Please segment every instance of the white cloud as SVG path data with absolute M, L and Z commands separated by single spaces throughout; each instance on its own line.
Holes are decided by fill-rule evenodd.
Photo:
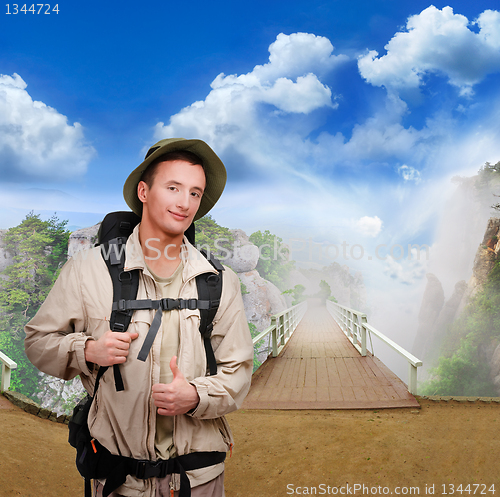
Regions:
M 40 101 L 33 101 L 26 89 L 27 85 L 18 73 L 11 76 L 0 74 L 0 170 L 4 179 L 14 180 L 32 178 L 62 179 L 82 175 L 86 170 L 87 164 L 96 151 L 85 142 L 82 126 L 78 123 L 68 124 L 67 117 Z
M 275 40 L 269 47 L 269 62 L 263 65 L 256 65 L 252 72 L 238 76 L 233 75 L 229 76 L 218 75 L 231 84 L 237 83 L 252 86 L 262 84 L 271 84 L 279 78 L 284 77 L 295 79 L 310 73 L 324 74 L 330 71 L 340 63 L 349 59 L 346 55 L 332 55 L 334 48 L 327 38 L 308 33 L 298 33 L 287 35 L 280 33 Z
M 366 236 L 375 237 L 381 232 L 383 223 L 381 219 L 377 216 L 372 217 L 364 216 L 357 221 L 355 226 L 357 231 Z
M 398 262 L 400 256 L 398 254 L 397 258 L 388 255 L 384 269 L 384 273 L 393 279 L 398 281 L 403 284 L 408 285 L 414 284 L 416 280 L 422 279 L 425 275 L 426 269 L 425 270 L 426 262 L 418 259 L 417 256 L 417 251 L 414 247 L 411 251 L 410 260 L 402 260 Z
M 416 169 L 412 167 L 405 164 L 399 167 L 398 168 L 398 173 L 402 176 L 405 181 L 414 181 L 417 185 L 421 180 L 421 172 Z
M 358 66 L 361 76 L 374 86 L 384 86 L 389 90 L 399 90 L 405 88 L 419 88 L 426 73 L 433 73 L 445 75 L 451 84 L 459 88 L 462 95 L 471 95 L 473 86 L 483 80 L 488 74 L 500 71 L 500 12 L 487 10 L 481 14 L 475 23 L 470 23 L 465 16 L 453 13 L 452 7 L 445 7 L 441 10 L 431 6 L 418 14 L 407 19 L 406 31 L 396 33 L 386 46 L 386 54 L 378 58 L 378 52 L 372 50 L 358 59 Z M 480 27 L 478 34 L 468 28 L 472 24 L 476 24 Z
M 204 100 L 195 102 L 170 118 L 169 124 L 158 123 L 155 129 L 155 137 L 159 139 L 170 136 L 195 136 L 206 140 L 221 154 L 228 147 L 235 148 L 238 153 L 251 158 L 254 164 L 269 168 L 269 144 L 271 136 L 279 136 L 281 152 L 288 146 L 285 142 L 289 139 L 292 150 L 297 148 L 297 137 L 290 131 L 283 141 L 283 133 L 278 133 L 274 124 L 280 117 L 298 114 L 306 116 L 317 109 L 337 107 L 331 89 L 322 83 L 318 76 L 326 73 L 349 58 L 343 55 L 332 55 L 334 48 L 328 39 L 308 33 L 296 33 L 289 35 L 279 34 L 276 40 L 269 48 L 269 63 L 255 66 L 251 72 L 240 75 L 218 75 L 211 84 L 212 89 Z M 263 109 L 262 104 L 272 105 L 272 109 Z M 287 161 L 283 160 L 281 165 L 285 167 Z M 277 150 L 273 142 L 272 150 Z

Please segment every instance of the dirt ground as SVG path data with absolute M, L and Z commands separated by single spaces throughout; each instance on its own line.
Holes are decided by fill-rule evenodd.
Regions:
M 239 411 L 228 416 L 236 440 L 232 456 L 226 460 L 226 497 L 311 495 L 500 495 L 500 404 L 480 402 L 436 402 L 420 398 L 421 409 L 302 411 Z M 67 427 L 26 413 L 0 396 L 0 496 L 47 497 L 83 496 L 83 482 L 74 466 L 74 451 L 67 442 Z

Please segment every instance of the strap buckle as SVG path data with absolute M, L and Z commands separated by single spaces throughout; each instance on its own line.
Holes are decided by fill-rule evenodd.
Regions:
M 148 479 L 153 477 L 162 478 L 167 475 L 168 461 L 164 460 L 159 460 L 154 462 L 147 460 L 137 460 L 136 470 L 135 474 L 137 478 L 142 479 Z
M 160 306 L 163 310 L 167 310 L 167 311 L 175 309 L 180 309 L 181 306 L 180 299 L 163 298 L 160 302 Z
M 126 311 L 126 301 L 125 299 L 121 299 L 115 304 L 117 304 L 117 308 L 116 310 L 120 312 Z
M 186 304 L 187 309 L 192 310 L 196 310 L 197 308 L 198 300 L 194 298 L 190 299 L 187 299 L 187 306 Z
M 115 322 L 112 327 L 112 331 L 119 332 L 124 332 L 125 330 L 125 326 L 123 323 L 119 323 Z

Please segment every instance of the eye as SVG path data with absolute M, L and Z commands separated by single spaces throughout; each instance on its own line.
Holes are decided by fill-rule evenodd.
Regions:
M 191 195 L 198 198 L 202 196 L 201 195 L 199 192 L 192 192 Z

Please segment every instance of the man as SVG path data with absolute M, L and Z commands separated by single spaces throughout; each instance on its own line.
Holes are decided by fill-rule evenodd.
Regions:
M 117 391 L 110 367 L 102 377 L 88 419 L 91 436 L 115 455 L 154 462 L 194 453 L 198 456 L 223 454 L 233 447 L 232 436 L 224 415 L 237 409 L 248 392 L 252 370 L 253 347 L 244 311 L 238 278 L 229 268 L 223 271 L 222 295 L 213 323 L 211 342 L 217 364 L 217 374 L 207 376 L 207 360 L 199 328 L 200 312 L 196 309 L 163 311 L 161 327 L 144 362 L 137 358 L 154 317 L 154 310 L 136 310 L 126 333 L 110 331 L 109 325 L 113 296 L 112 282 L 98 246 L 85 257 L 75 257 L 68 261 L 42 307 L 26 327 L 25 353 L 35 366 L 45 373 L 68 380 L 79 374 L 88 393 L 92 393 L 99 367 L 119 365 L 124 386 L 124 391 Z M 205 215 L 217 201 L 224 189 L 226 176 L 224 165 L 208 145 L 200 140 L 166 139 L 159 142 L 149 150 L 143 163 L 130 174 L 124 186 L 125 201 L 142 220 L 127 241 L 124 271 L 139 269 L 140 275 L 137 299 L 197 298 L 196 275 L 209 272 L 217 273 L 210 263 L 189 243 L 184 234 L 193 221 Z M 179 474 L 143 478 L 129 474 L 124 484 L 113 491 L 112 496 L 177 496 L 180 486 Z M 223 481 L 224 465 L 220 457 L 207 465 L 206 456 L 204 463 L 187 472 L 194 497 L 219 497 L 224 495 Z M 105 480 L 94 482 L 94 493 L 101 497 Z

